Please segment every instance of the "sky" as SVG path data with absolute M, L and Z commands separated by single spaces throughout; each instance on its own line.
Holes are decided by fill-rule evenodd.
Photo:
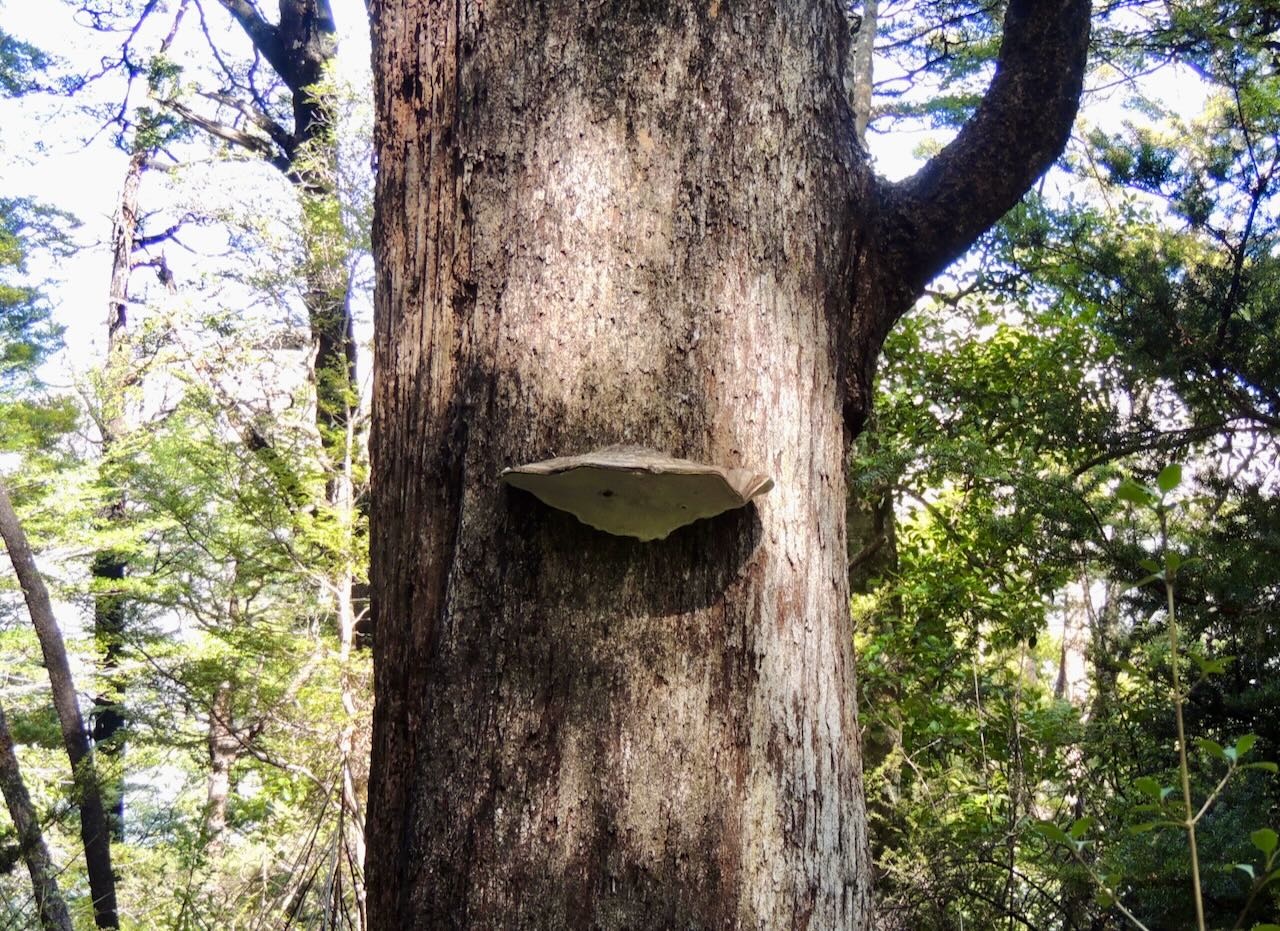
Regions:
M 28 195 L 77 215 L 83 222 L 75 237 L 82 248 L 68 258 L 36 257 L 32 273 L 47 280 L 57 320 L 65 326 L 66 352 L 45 368 L 46 380 L 56 387 L 68 387 L 66 380 L 95 367 L 104 349 L 111 222 L 127 160 L 85 105 L 120 101 L 125 85 L 118 75 L 108 75 L 75 100 L 48 98 L 0 101 L 0 193 Z M 88 70 L 121 41 L 121 36 L 93 33 L 67 0 L 0 0 L 0 15 L 7 31 L 64 59 L 72 70 Z M 155 178 L 170 188 L 166 193 L 143 192 L 146 204 L 193 199 L 206 206 L 233 191 L 256 190 L 261 196 L 283 195 L 280 178 L 267 168 L 210 164 L 187 172 L 180 183 Z M 369 43 L 364 0 L 333 0 L 341 42 L 339 64 L 344 77 L 359 85 L 368 68 Z M 934 135 L 924 132 L 872 136 L 870 144 L 878 171 L 892 181 L 910 175 L 921 163 L 916 151 Z M 215 232 L 207 230 L 183 234 L 194 253 L 171 247 L 165 252 L 180 281 L 194 281 L 211 273 L 208 252 L 226 261 L 230 245 Z M 1205 97 L 1193 75 L 1166 70 L 1157 79 L 1163 96 L 1187 113 L 1199 111 Z M 1087 116 L 1092 124 L 1115 129 L 1126 116 L 1118 97 L 1092 96 Z M 188 47 L 174 49 L 178 61 L 197 60 L 204 54 L 197 31 L 187 27 Z M 248 46 L 237 27 L 228 20 L 218 41 Z M 145 87 L 134 88 L 134 102 L 143 102 Z M 174 0 L 162 0 L 161 9 L 174 7 Z M 287 215 L 290 207 L 282 202 L 278 215 Z
M 0 194 L 26 196 L 72 213 L 82 221 L 74 239 L 82 247 L 69 257 L 33 256 L 32 276 L 46 281 L 56 320 L 65 327 L 66 350 L 48 364 L 42 374 L 53 387 L 70 387 L 69 381 L 96 366 L 105 348 L 111 225 L 129 156 L 114 145 L 109 131 L 101 131 L 102 120 L 84 110 L 120 100 L 126 83 L 114 74 L 95 82 L 76 100 L 42 97 L 0 101 Z M 66 0 L 0 0 L 0 18 L 7 32 L 63 59 L 70 69 L 87 71 L 119 44 L 123 36 L 94 34 Z M 369 41 L 364 0 L 332 0 L 340 35 L 339 69 L 342 76 L 359 85 L 369 66 Z M 182 181 L 179 196 L 213 198 L 248 186 L 267 194 L 280 181 L 270 169 L 246 172 L 244 167 L 211 166 Z M 171 247 L 165 251 L 180 280 L 185 273 L 193 278 L 203 273 L 204 257 Z M 226 252 L 226 245 L 213 234 L 194 231 L 183 237 L 199 251 Z M 178 61 L 203 51 L 197 46 L 174 50 Z M 227 41 L 243 41 L 233 26 L 228 26 Z M 142 101 L 146 88 L 134 88 L 133 101 Z M 160 9 L 175 7 L 173 0 L 162 1 Z M 197 31 L 187 28 L 183 32 L 195 41 Z

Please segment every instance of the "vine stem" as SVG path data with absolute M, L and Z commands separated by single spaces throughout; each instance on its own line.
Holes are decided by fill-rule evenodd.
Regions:
M 1170 639 L 1173 697 L 1179 753 L 1179 766 L 1184 806 L 1184 825 L 1188 836 L 1191 865 L 1191 874 L 1198 931 L 1206 931 L 1196 835 L 1197 816 L 1192 802 L 1183 711 L 1183 696 L 1181 688 L 1179 665 L 1179 646 L 1173 585 L 1169 575 L 1169 564 L 1166 557 L 1163 581 L 1166 594 L 1168 623 Z M 1167 557 L 1168 543 L 1166 515 L 1162 506 L 1160 512 L 1162 555 Z

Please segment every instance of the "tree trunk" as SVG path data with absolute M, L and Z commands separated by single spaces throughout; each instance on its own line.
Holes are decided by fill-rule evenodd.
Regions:
M 267 21 L 249 0 L 219 0 L 289 91 L 293 127 L 279 125 L 255 102 L 242 101 L 268 133 L 268 139 L 241 132 L 195 115 L 182 105 L 174 109 L 212 134 L 263 155 L 284 173 L 300 192 L 304 217 L 305 277 L 304 300 L 309 318 L 313 358 L 311 372 L 316 392 L 316 418 L 329 473 L 327 500 L 331 505 L 342 498 L 342 465 L 347 454 L 345 446 L 356 411 L 356 346 L 350 305 L 348 261 L 351 249 L 340 223 L 336 189 L 337 149 L 334 122 L 334 100 L 319 87 L 337 53 L 336 25 L 329 0 L 280 0 L 278 24 Z
M 112 451 L 128 432 L 126 405 L 138 378 L 128 336 L 130 286 L 139 235 L 139 189 L 150 153 L 139 148 L 128 162 L 112 230 L 112 266 L 108 298 L 107 353 L 102 372 L 102 411 L 99 424 L 105 473 L 110 467 Z M 95 696 L 91 717 L 93 738 L 103 754 L 115 757 L 118 771 L 122 748 L 115 738 L 125 725 L 123 710 L 126 685 L 118 671 L 123 654 L 128 602 L 119 589 L 129 567 L 123 555 L 115 549 L 97 551 L 90 565 L 96 588 L 94 599 L 94 636 L 98 651 L 98 667 L 105 689 Z M 111 818 L 112 836 L 117 840 L 123 839 L 124 798 L 122 777 L 103 791 Z M 115 489 L 98 516 L 108 531 L 118 529 L 125 519 L 124 495 Z
M 231 789 L 231 771 L 241 752 L 242 745 L 234 729 L 231 682 L 223 681 L 217 688 L 210 708 L 206 742 L 209 759 L 209 770 L 204 818 L 204 837 L 211 848 L 220 847 L 226 824 L 227 807 Z
M 118 928 L 114 877 L 111 860 L 109 822 L 103 805 L 89 739 L 81 713 L 62 635 L 53 613 L 48 593 L 4 484 L 0 481 L 0 533 L 22 590 L 40 645 L 50 681 L 53 701 L 73 773 L 80 813 L 81 831 L 96 923 L 99 928 Z
M 17 834 L 21 856 L 26 864 L 30 875 L 41 928 L 47 931 L 72 931 L 72 924 L 57 883 L 57 873 L 44 840 L 37 814 L 23 782 L 14 745 L 3 710 L 0 706 L 0 787 Z
M 923 175 L 899 187 L 879 184 L 859 150 L 842 80 L 849 34 L 838 4 L 741 0 L 586 7 L 578 3 L 384 2 L 374 5 L 379 136 L 372 541 L 376 705 L 369 810 L 370 928 L 866 928 L 870 913 L 869 868 L 854 696 L 844 511 L 846 445 L 863 422 L 882 336 L 928 280 L 1014 201 L 1062 147 L 1078 94 L 1088 8 L 1078 0 L 1011 4 L 1009 33 L 1053 48 L 1046 63 L 1007 56 L 990 94 L 994 102 Z M 674 455 L 768 472 L 778 485 L 756 505 L 694 524 L 650 544 L 607 536 L 498 483 L 502 467 L 615 443 L 643 444 Z M 998 153 L 1000 172 L 961 183 Z
M 144 144 L 145 133 L 135 130 L 112 228 L 112 260 L 108 294 L 107 349 L 101 377 L 101 412 L 98 424 L 102 443 L 102 481 L 111 491 L 98 517 L 108 532 L 121 530 L 126 520 L 126 501 L 122 489 L 112 487 L 112 453 L 129 432 L 127 405 L 141 378 L 129 335 L 131 285 L 138 253 L 149 245 L 158 245 L 170 237 L 174 230 L 155 236 L 143 236 L 139 198 L 143 177 L 161 144 L 154 141 Z M 95 582 L 94 630 L 100 678 L 105 687 L 95 696 L 91 722 L 93 739 L 100 752 L 112 759 L 113 778 L 104 791 L 114 840 L 124 840 L 124 807 L 123 744 L 117 736 L 124 728 L 126 683 L 118 668 L 124 655 L 129 603 L 121 588 L 129 567 L 125 555 L 118 549 L 106 548 L 95 553 L 90 569 Z M 157 56 L 163 57 L 173 44 L 189 3 L 183 0 L 174 12 L 171 25 L 157 49 Z M 173 289 L 173 280 L 162 252 L 148 262 L 166 287 Z

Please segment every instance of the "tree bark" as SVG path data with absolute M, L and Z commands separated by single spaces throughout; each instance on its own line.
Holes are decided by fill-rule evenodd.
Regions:
M 878 25 L 878 0 L 862 0 L 855 20 L 856 28 L 852 30 L 852 46 L 845 78 L 845 86 L 853 110 L 856 135 L 860 142 L 865 143 L 867 130 L 872 114 L 874 48 Z
M 96 925 L 101 928 L 118 928 L 114 875 L 111 860 L 109 823 L 103 804 L 93 758 L 93 752 L 81 713 L 65 647 L 44 582 L 4 484 L 0 481 L 0 533 L 21 588 L 39 641 L 50 681 L 52 696 L 73 773 L 80 813 L 81 830 Z
M 867 414 L 875 359 L 886 331 L 936 272 L 1015 201 L 1064 144 L 1079 90 L 1089 13 L 1084 0 L 1013 1 L 1005 43 L 1048 42 L 1043 61 L 1005 50 L 986 108 L 923 175 L 892 187 L 871 176 L 842 86 L 849 34 L 839 5 L 798 1 L 618 4 L 384 1 L 374 5 L 378 124 L 372 551 L 376 707 L 369 807 L 369 915 L 371 928 L 866 928 L 871 889 L 854 695 L 845 528 L 845 449 Z M 697 523 L 650 544 L 606 536 L 497 483 L 502 467 L 615 443 L 638 443 L 683 457 L 768 472 L 778 485 L 756 505 Z M 1025 83 L 1042 68 L 1058 70 L 1028 113 Z
M 41 928 L 47 931 L 72 931 L 72 924 L 57 883 L 57 873 L 44 840 L 37 813 L 30 799 L 23 781 L 13 741 L 3 709 L 0 706 L 0 791 L 3 795 L 18 837 L 20 852 L 30 875 Z
M 220 847 L 227 820 L 227 809 L 231 785 L 231 771 L 242 750 L 242 744 L 235 730 L 231 703 L 232 685 L 228 680 L 218 684 L 210 707 L 206 743 L 209 759 L 209 771 L 204 819 L 204 836 L 211 849 Z

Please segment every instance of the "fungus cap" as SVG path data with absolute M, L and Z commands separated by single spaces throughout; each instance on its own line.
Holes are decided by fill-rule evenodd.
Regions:
M 733 469 L 669 457 L 653 450 L 634 446 L 612 446 L 577 456 L 562 457 L 505 469 L 500 477 L 508 484 L 532 493 L 549 506 L 570 512 L 582 522 L 610 534 L 636 537 L 645 541 L 664 538 L 680 526 L 742 506 L 773 487 L 773 479 L 746 469 Z

